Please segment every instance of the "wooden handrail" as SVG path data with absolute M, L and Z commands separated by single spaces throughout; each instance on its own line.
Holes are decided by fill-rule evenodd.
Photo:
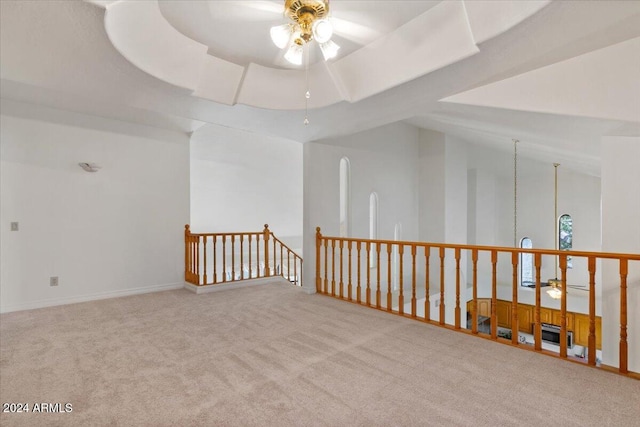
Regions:
M 271 232 L 266 223 L 262 231 L 225 232 L 205 233 L 192 233 L 188 224 L 185 227 L 185 281 L 198 286 L 219 284 L 236 281 L 281 275 L 298 286 L 302 286 L 302 258 Z M 280 261 L 277 260 L 277 246 L 280 250 Z M 269 249 L 273 244 L 273 254 Z
M 520 347 L 519 330 L 533 325 L 533 351 L 549 353 L 542 348 L 542 323 L 553 323 L 559 326 L 559 358 L 568 358 L 568 332 L 577 326 L 573 324 L 574 314 L 567 311 L 567 292 L 561 292 L 559 317 L 554 316 L 555 321 L 542 318 L 541 275 L 543 257 L 558 258 L 560 270 L 559 284 L 563 290 L 567 290 L 568 258 L 586 258 L 589 279 L 588 319 L 588 332 L 581 334 L 582 343 L 588 339 L 586 364 L 596 367 L 596 312 L 595 289 L 596 260 L 617 260 L 619 264 L 620 290 L 620 316 L 619 373 L 628 373 L 627 289 L 628 263 L 640 261 L 640 254 L 611 253 L 587 251 L 562 251 L 558 250 L 441 243 L 323 236 L 319 226 L 316 230 L 316 292 L 424 321 L 449 328 L 462 330 L 461 289 L 461 254 L 470 254 L 472 276 L 468 281 L 471 286 L 472 297 L 468 305 L 471 322 L 470 333 L 494 340 L 505 342 L 498 334 L 497 319 L 505 316 L 504 307 L 498 314 L 498 254 L 510 255 L 510 280 L 499 280 L 512 286 L 511 299 L 507 307 L 510 335 L 509 344 Z M 481 318 L 490 320 L 490 334 L 478 332 L 478 266 L 480 253 L 490 255 L 491 305 Z M 533 254 L 535 303 L 530 310 L 519 314 L 521 306 L 518 300 L 520 287 L 518 277 L 520 254 Z M 431 320 L 430 282 L 432 273 L 439 278 L 439 311 L 436 315 L 437 320 Z M 424 312 L 418 316 L 416 292 L 418 276 L 424 274 Z M 411 281 L 411 305 L 405 309 L 404 285 Z M 354 301 L 351 293 L 352 273 L 355 268 L 357 275 L 357 289 Z M 420 247 L 424 249 L 424 263 L 421 269 L 416 256 Z M 360 295 L 361 276 L 365 276 L 365 295 Z M 410 254 L 410 266 L 405 266 L 404 253 Z M 379 259 L 385 251 L 387 260 L 381 264 Z M 445 305 L 445 296 L 450 303 L 455 302 L 453 308 Z M 375 287 L 375 302 L 371 297 L 371 287 Z M 356 247 L 355 263 L 351 251 L 352 247 Z M 446 265 L 453 261 L 455 265 L 448 271 Z M 439 264 L 439 272 L 429 270 Z M 583 332 L 586 320 L 580 320 Z M 400 286 L 392 291 L 392 283 Z M 365 261 L 360 257 L 363 249 Z M 329 275 L 332 283 L 328 287 Z M 347 253 L 342 252 L 346 245 Z M 452 261 L 447 261 L 452 254 Z

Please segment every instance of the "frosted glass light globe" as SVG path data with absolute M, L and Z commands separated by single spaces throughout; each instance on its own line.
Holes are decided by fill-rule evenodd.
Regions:
M 331 23 L 326 19 L 322 19 L 314 22 L 312 27 L 313 35 L 314 39 L 319 43 L 324 43 L 330 40 L 333 33 L 333 29 Z

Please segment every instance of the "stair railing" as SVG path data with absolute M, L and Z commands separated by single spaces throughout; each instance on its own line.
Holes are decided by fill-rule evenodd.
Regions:
M 270 231 L 266 223 L 262 231 L 252 232 L 192 233 L 188 224 L 185 227 L 185 281 L 198 286 L 213 285 L 273 276 L 281 276 L 297 286 L 302 286 L 302 258 L 279 239 Z

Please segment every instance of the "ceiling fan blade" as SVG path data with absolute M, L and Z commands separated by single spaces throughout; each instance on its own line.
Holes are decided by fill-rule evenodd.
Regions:
M 364 25 L 359 24 L 343 19 L 331 16 L 330 20 L 333 26 L 334 33 L 339 36 L 363 46 L 372 42 L 382 36 L 382 33 L 375 30 Z
M 568 288 L 574 289 L 578 290 L 589 291 L 589 288 L 584 285 L 567 285 Z

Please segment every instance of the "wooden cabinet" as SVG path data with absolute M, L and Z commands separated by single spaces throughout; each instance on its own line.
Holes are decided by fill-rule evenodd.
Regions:
M 534 318 L 534 307 L 529 305 L 523 304 L 518 304 L 518 330 L 522 332 L 528 333 L 532 333 Z
M 589 316 L 581 313 L 566 312 L 567 330 L 573 332 L 574 336 L 574 344 L 588 347 L 589 325 Z M 518 304 L 518 331 L 526 333 L 533 334 L 535 321 L 535 306 L 526 304 Z M 501 300 L 497 300 L 496 312 L 498 326 L 511 329 L 512 324 L 512 305 L 510 301 Z M 561 324 L 561 310 L 540 307 L 540 319 L 541 323 L 547 323 L 557 325 Z M 491 299 L 485 298 L 477 299 L 477 304 L 478 316 L 482 316 L 491 317 Z M 596 317 L 596 348 L 601 349 L 602 334 L 601 331 L 601 317 Z M 467 311 L 471 314 L 472 300 L 467 303 Z
M 546 323 L 553 324 L 553 310 L 548 308 L 545 308 L 541 307 L 540 312 L 540 319 L 541 323 Z
M 499 300 L 497 302 L 497 315 L 498 323 L 497 321 L 498 326 L 506 328 L 511 328 L 511 302 L 507 301 Z
M 478 306 L 477 304 L 478 311 L 478 315 L 481 316 L 490 317 L 491 315 L 491 300 L 489 299 L 478 299 Z
M 566 322 L 567 330 L 570 331 L 574 331 L 574 313 L 570 312 L 566 312 Z M 557 310 L 552 310 L 552 321 L 551 323 L 555 325 L 561 325 L 561 311 Z
M 491 317 L 491 299 L 484 299 L 477 299 L 477 315 L 480 316 Z M 467 312 L 470 313 L 472 312 L 472 308 L 473 300 L 467 301 Z
M 589 328 L 589 316 L 584 314 L 576 313 L 574 315 L 574 343 L 588 348 Z M 601 317 L 595 317 L 596 348 L 600 350 L 602 346 Z

